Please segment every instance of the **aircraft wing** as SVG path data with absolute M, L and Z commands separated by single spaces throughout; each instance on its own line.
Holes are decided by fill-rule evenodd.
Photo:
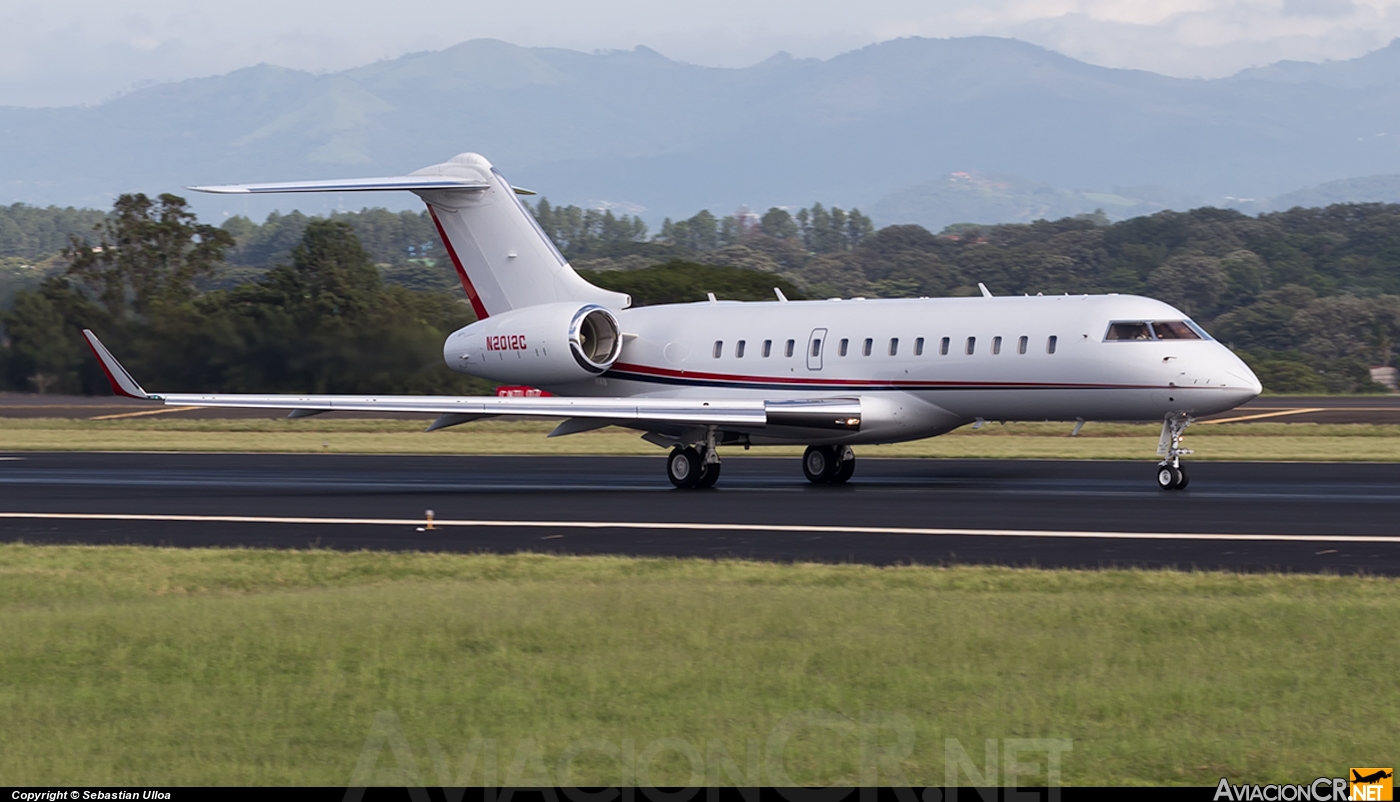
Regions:
M 218 394 L 159 394 L 146 392 L 91 331 L 84 329 L 84 335 L 117 394 L 177 406 L 237 408 L 290 409 L 294 418 L 334 411 L 438 413 L 429 431 L 485 417 L 508 416 L 551 418 L 578 418 L 622 423 L 655 424 L 666 426 L 723 426 L 762 427 L 776 425 L 851 431 L 860 430 L 861 402 L 855 398 L 795 400 L 672 398 L 599 398 L 460 396 L 391 396 Z

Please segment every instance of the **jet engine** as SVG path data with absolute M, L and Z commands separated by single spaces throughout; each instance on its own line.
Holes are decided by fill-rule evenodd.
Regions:
M 607 308 L 595 304 L 553 303 L 520 308 L 488 317 L 454 332 L 444 343 L 444 359 L 449 367 L 460 372 L 503 383 L 541 386 L 565 384 L 593 377 L 606 371 L 620 355 L 622 339 L 617 318 Z

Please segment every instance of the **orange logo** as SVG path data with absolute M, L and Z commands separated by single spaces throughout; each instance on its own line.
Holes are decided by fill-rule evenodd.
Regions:
M 1367 802 L 1391 802 L 1393 798 L 1393 768 L 1351 768 L 1349 780 L 1349 800 L 1363 800 Z

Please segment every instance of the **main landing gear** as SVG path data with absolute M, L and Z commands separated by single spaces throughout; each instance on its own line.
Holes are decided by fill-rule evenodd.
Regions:
M 850 446 L 811 446 L 806 449 L 802 461 L 804 476 L 814 484 L 842 484 L 850 479 L 855 469 L 855 456 Z
M 671 452 L 667 461 L 667 476 L 675 487 L 683 489 L 701 489 L 713 487 L 719 478 L 721 471 L 721 463 L 716 449 L 717 435 L 715 427 L 708 427 L 704 441 L 693 445 L 683 446 L 678 445 Z
M 1158 456 L 1165 457 L 1157 469 L 1157 483 L 1162 490 L 1183 490 L 1189 483 L 1189 476 L 1180 463 L 1180 457 L 1194 452 L 1181 446 L 1184 431 L 1194 420 L 1191 416 L 1181 413 L 1169 413 L 1165 418 L 1157 452 Z
M 682 489 L 701 489 L 713 487 L 721 475 L 721 463 L 716 448 L 718 438 L 714 427 L 710 427 L 702 441 L 687 445 L 675 445 L 667 459 L 667 475 L 673 486 Z M 843 484 L 851 478 L 855 469 L 855 456 L 850 446 L 808 446 L 802 458 L 803 473 L 812 484 Z
M 721 474 L 721 464 L 715 450 L 701 446 L 676 446 L 669 455 L 667 465 L 668 477 L 675 487 L 685 489 L 700 489 L 713 487 Z

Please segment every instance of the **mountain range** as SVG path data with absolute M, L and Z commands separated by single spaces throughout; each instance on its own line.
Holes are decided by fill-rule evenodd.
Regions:
M 1014 39 L 895 39 L 821 61 L 780 55 L 746 68 L 709 68 L 675 61 L 647 49 L 586 53 L 479 40 L 323 75 L 262 64 L 219 76 L 151 86 L 90 107 L 0 108 L 0 201 L 104 207 L 121 191 L 168 192 L 189 184 L 399 174 L 469 150 L 486 154 L 514 183 L 540 191 L 554 202 L 615 208 L 653 220 L 714 210 L 822 203 L 870 209 L 877 223 L 970 221 L 1097 208 L 1117 217 L 1186 204 L 1262 209 L 1316 184 L 1313 194 L 1360 201 L 1367 192 L 1393 192 L 1400 169 L 1400 41 L 1356 59 L 1321 63 L 1283 62 L 1208 81 L 1094 66 Z M 369 204 L 406 207 L 412 199 L 387 196 L 312 198 L 289 200 L 202 198 L 196 205 L 202 216 Z M 1032 200 L 977 206 L 969 199 L 1028 195 Z

